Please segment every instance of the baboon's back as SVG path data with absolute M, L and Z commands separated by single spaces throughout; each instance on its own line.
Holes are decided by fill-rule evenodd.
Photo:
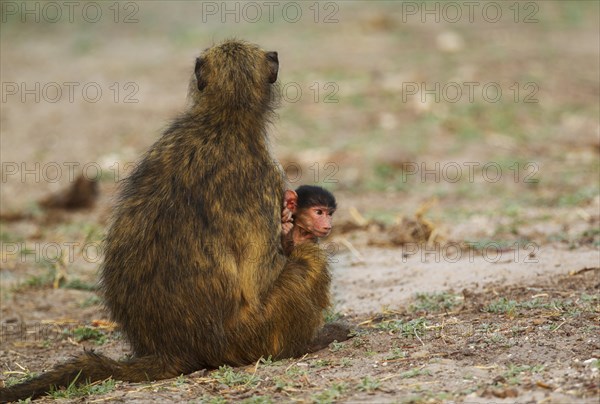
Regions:
M 101 355 L 83 354 L 27 382 L 0 390 L 0 402 L 44 394 L 54 385 L 64 386 L 74 382 L 95 381 L 111 377 L 126 381 L 156 380 L 209 367 L 251 363 L 262 356 L 285 357 L 303 353 L 322 322 L 322 312 L 329 304 L 329 276 L 326 259 L 317 246 L 311 243 L 297 247 L 285 259 L 280 243 L 283 184 L 282 174 L 273 163 L 267 146 L 266 127 L 273 109 L 273 84 L 277 77 L 277 54 L 240 41 L 227 41 L 206 51 L 196 60 L 195 73 L 190 86 L 190 105 L 187 111 L 177 118 L 146 154 L 124 183 L 105 242 L 105 258 L 101 268 L 101 289 L 107 308 L 132 345 L 134 357 L 127 361 L 116 361 Z
M 105 260 L 101 273 L 101 282 L 107 307 L 129 338 L 136 355 L 161 355 L 187 358 L 191 367 L 222 364 L 232 338 L 240 338 L 231 334 L 245 305 L 255 306 L 260 295 L 267 292 L 283 267 L 284 261 L 279 245 L 279 226 L 283 189 L 282 175 L 273 163 L 267 146 L 266 129 L 270 104 L 273 100 L 267 80 L 260 84 L 262 65 L 255 66 L 257 57 L 264 59 L 264 52 L 253 46 L 234 42 L 208 51 L 202 64 L 207 84 L 203 91 L 192 90 L 193 107 L 174 122 L 157 143 L 153 145 L 124 184 L 111 227 L 106 237 Z M 246 99 L 246 104 L 235 107 L 237 99 Z
M 200 127 L 183 132 L 167 133 L 148 153 L 143 161 L 126 181 L 115 217 L 106 239 L 106 256 L 101 275 L 106 304 L 115 319 L 126 333 L 136 354 L 141 356 L 159 353 L 203 361 L 202 365 L 221 363 L 230 336 L 226 329 L 244 302 L 253 296 L 241 296 L 243 282 L 253 282 L 256 290 L 265 289 L 260 284 L 277 271 L 272 264 L 283 263 L 277 244 L 277 213 L 283 186 L 280 174 L 263 153 L 250 153 L 216 137 L 212 139 L 216 144 L 207 144 L 200 132 L 207 129 Z

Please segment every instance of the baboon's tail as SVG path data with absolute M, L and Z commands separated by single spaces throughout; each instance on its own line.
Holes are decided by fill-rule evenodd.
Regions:
M 49 392 L 54 388 L 62 386 L 66 387 L 74 383 L 88 383 L 107 379 L 111 377 L 116 380 L 135 382 L 149 381 L 174 377 L 181 373 L 169 369 L 156 357 L 144 357 L 136 358 L 126 361 L 116 361 L 105 356 L 88 351 L 83 354 L 67 362 L 57 365 L 51 370 L 20 384 L 14 385 L 0 390 L 0 403 L 15 401 L 28 398 L 36 398 Z

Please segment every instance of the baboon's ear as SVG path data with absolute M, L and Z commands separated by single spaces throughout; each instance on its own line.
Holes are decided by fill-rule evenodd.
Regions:
M 292 190 L 286 190 L 284 193 L 284 208 L 287 208 L 293 214 L 295 214 L 297 209 L 298 196 L 296 192 Z
M 269 67 L 269 81 L 270 83 L 274 83 L 277 79 L 279 63 L 278 58 L 278 54 L 274 51 L 270 51 L 272 52 L 267 52 L 266 55 L 268 61 Z
M 202 68 L 204 64 L 204 60 L 202 58 L 198 57 L 196 60 L 195 69 L 194 69 L 196 80 L 197 78 L 197 86 L 199 91 L 201 91 L 206 87 L 207 83 L 202 74 Z

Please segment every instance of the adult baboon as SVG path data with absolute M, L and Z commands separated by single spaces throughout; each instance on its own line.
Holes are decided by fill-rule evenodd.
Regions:
M 116 361 L 99 354 L 87 352 L 27 382 L 0 390 L 0 401 L 43 395 L 52 385 L 65 386 L 74 381 L 94 381 L 109 378 L 135 382 L 168 378 L 205 368 L 247 364 L 270 355 L 275 358 L 291 357 L 323 346 L 323 335 L 329 340 L 346 338 L 344 328 L 332 336 L 321 331 L 323 311 L 330 303 L 329 290 L 330 278 L 324 253 L 313 243 L 300 244 L 286 257 L 281 246 L 281 219 L 284 189 L 283 175 L 274 163 L 268 147 L 267 128 L 276 101 L 274 84 L 278 74 L 278 55 L 242 41 L 229 40 L 204 51 L 196 61 L 189 92 L 190 102 L 188 109 L 175 119 L 124 182 L 106 238 L 100 285 L 106 306 L 125 334 L 133 349 L 133 357 L 125 361 Z M 311 343 L 318 333 L 322 342 L 316 346 Z

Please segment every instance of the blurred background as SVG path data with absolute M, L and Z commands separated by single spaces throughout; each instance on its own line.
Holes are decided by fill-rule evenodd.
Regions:
M 390 224 L 426 205 L 429 218 L 443 225 L 449 239 L 522 238 L 579 243 L 584 232 L 598 245 L 599 167 L 599 3 L 587 1 L 462 2 L 360 1 L 334 2 L 76 2 L 6 2 L 2 2 L 1 49 L 2 212 L 38 212 L 40 198 L 65 187 L 77 172 L 100 177 L 100 195 L 113 196 L 115 184 L 176 115 L 185 108 L 187 87 L 195 58 L 203 49 L 228 38 L 240 38 L 279 52 L 282 105 L 271 131 L 273 150 L 287 172 L 292 187 L 305 183 L 317 183 L 334 191 L 340 200 L 339 224 L 350 218 L 349 207 L 366 219 Z M 100 206 L 110 209 L 111 199 L 104 199 Z

